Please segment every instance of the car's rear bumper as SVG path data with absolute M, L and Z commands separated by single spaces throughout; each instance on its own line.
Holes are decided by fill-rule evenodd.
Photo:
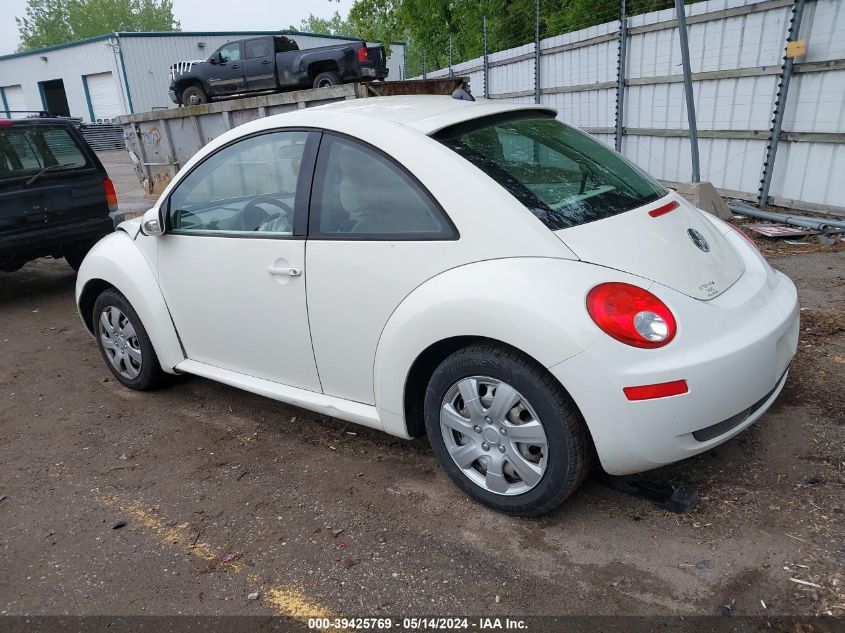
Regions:
M 796 290 L 789 278 L 749 261 L 746 274 L 730 289 L 712 301 L 697 301 L 656 284 L 649 289 L 678 310 L 679 331 L 675 341 L 663 349 L 643 350 L 626 346 L 607 336 L 572 358 L 550 369 L 572 396 L 587 421 L 603 467 L 611 474 L 626 474 L 643 471 L 695 455 L 720 444 L 755 422 L 770 407 L 785 384 L 787 369 L 797 347 L 799 332 L 799 310 Z M 624 387 L 656 384 L 685 379 L 689 392 L 682 395 L 630 402 L 623 393 Z
M 114 231 L 115 227 L 115 218 L 111 215 L 106 215 L 102 217 L 79 222 L 50 226 L 44 226 L 34 227 L 30 230 L 0 236 L 0 259 L 32 258 L 60 253 L 64 250 L 86 242 L 93 242 Z

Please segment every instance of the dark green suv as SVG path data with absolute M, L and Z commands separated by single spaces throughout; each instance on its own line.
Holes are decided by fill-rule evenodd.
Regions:
M 13 272 L 29 261 L 42 257 L 65 258 L 70 266 L 77 269 L 91 246 L 103 236 L 113 231 L 116 223 L 117 200 L 114 187 L 103 166 L 72 120 L 44 116 L 12 120 L 0 119 L 0 271 Z

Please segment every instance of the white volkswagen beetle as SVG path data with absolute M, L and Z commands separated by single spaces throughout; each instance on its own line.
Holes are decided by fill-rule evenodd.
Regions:
M 418 96 L 364 99 L 267 117 L 229 131 L 207 145 L 184 166 L 143 220 L 128 221 L 90 250 L 79 271 L 76 293 L 80 313 L 115 378 L 131 389 L 150 389 L 166 373 L 190 373 L 408 439 L 426 434 L 440 463 L 455 483 L 475 499 L 504 512 L 526 515 L 548 512 L 579 487 L 596 454 L 606 472 L 625 475 L 685 458 L 724 442 L 757 420 L 781 392 L 798 340 L 798 303 L 793 283 L 771 268 L 742 233 L 698 210 L 597 141 L 555 119 L 555 110 L 542 106 Z

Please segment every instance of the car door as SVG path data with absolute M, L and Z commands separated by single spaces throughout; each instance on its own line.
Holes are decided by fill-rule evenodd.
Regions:
M 307 290 L 310 322 L 315 355 L 323 389 L 326 394 L 373 405 L 373 365 L 380 335 L 391 314 L 406 296 L 432 276 L 466 261 L 456 230 L 446 213 L 423 186 L 408 170 L 379 150 L 352 138 L 325 132 L 321 142 L 312 191 L 306 264 L 309 271 Z
M 273 37 L 266 36 L 247 40 L 243 42 L 244 52 L 244 58 L 242 63 L 244 71 L 244 80 L 249 91 L 270 90 L 276 88 L 276 82 L 274 58 Z
M 245 89 L 240 42 L 233 42 L 220 48 L 211 58 L 217 61 L 209 66 L 208 84 L 211 97 L 240 92 Z
M 225 146 L 196 166 L 175 188 L 165 202 L 165 233 L 159 240 L 157 255 L 159 282 L 188 359 L 247 375 L 316 392 L 321 391 L 311 344 L 306 305 L 305 235 L 307 206 L 319 133 L 300 130 L 284 130 L 252 135 Z

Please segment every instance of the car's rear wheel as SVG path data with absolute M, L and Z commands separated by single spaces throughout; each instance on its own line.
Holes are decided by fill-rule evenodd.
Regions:
M 342 82 L 341 78 L 336 72 L 330 71 L 319 73 L 315 78 L 313 84 L 313 88 L 319 88 L 340 85 Z
M 562 503 L 583 481 L 590 469 L 591 447 L 585 423 L 568 395 L 544 368 L 518 352 L 504 346 L 482 344 L 465 347 L 445 359 L 434 372 L 426 393 L 424 413 L 428 436 L 439 462 L 456 484 L 475 499 L 497 510 L 517 515 L 530 516 L 546 513 Z
M 113 289 L 102 292 L 95 302 L 93 312 L 93 321 L 95 337 L 101 353 L 108 367 L 117 380 L 127 387 L 137 390 L 147 390 L 156 386 L 164 376 L 151 342 L 141 321 L 134 309 L 122 294 Z
M 209 99 L 202 87 L 195 85 L 190 85 L 182 93 L 181 98 L 182 104 L 186 106 L 193 106 L 208 103 Z

